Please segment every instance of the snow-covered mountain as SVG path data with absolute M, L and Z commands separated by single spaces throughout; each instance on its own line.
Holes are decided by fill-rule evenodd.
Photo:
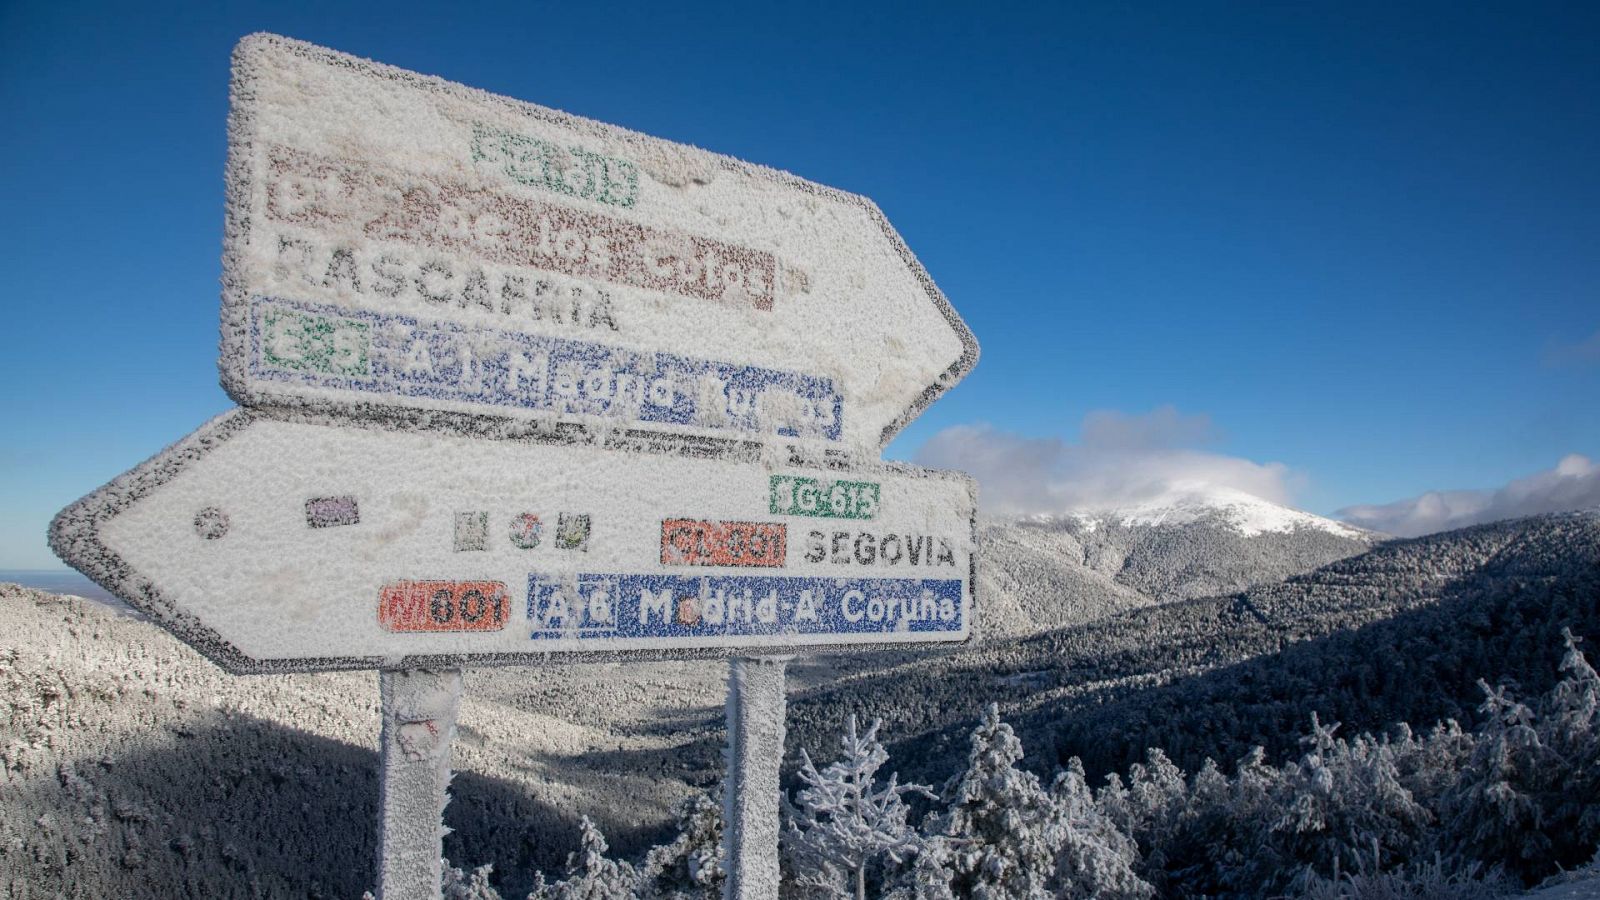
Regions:
M 1137 504 L 990 522 L 980 532 L 979 599 L 983 607 L 979 620 L 986 635 L 1020 634 L 1087 622 L 1126 609 L 1237 591 L 1291 577 L 1369 549 L 1383 536 L 1272 502 L 1237 490 L 1195 485 Z
M 1281 505 L 1236 489 L 1214 486 L 1195 486 L 1174 490 L 1158 498 L 1138 503 L 1105 508 L 1074 511 L 1064 517 L 1091 531 L 1103 524 L 1129 528 L 1204 524 L 1233 530 L 1248 538 L 1269 533 L 1289 533 L 1301 530 L 1323 531 L 1337 536 L 1370 542 L 1374 534 L 1360 528 Z

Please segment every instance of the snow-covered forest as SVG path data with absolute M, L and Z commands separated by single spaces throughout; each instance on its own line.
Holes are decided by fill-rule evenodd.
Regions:
M 1600 681 L 1577 637 L 1566 631 L 1557 682 L 1542 696 L 1520 697 L 1507 685 L 1481 683 L 1480 725 L 1469 731 L 1452 719 L 1418 731 L 1402 723 L 1380 734 L 1352 734 L 1312 714 L 1296 755 L 1272 761 L 1259 746 L 1227 765 L 1208 760 L 1195 772 L 1184 772 L 1156 747 L 1141 762 L 1093 787 L 1075 757 L 1047 783 L 1021 767 L 1023 744 L 993 705 L 970 733 L 966 769 L 938 788 L 900 783 L 874 724 L 863 729 L 852 718 L 833 761 L 819 768 L 806 750 L 786 804 L 784 838 L 785 896 L 810 900 L 875 897 L 914 900 L 1037 898 L 1265 897 L 1446 898 L 1500 896 L 1591 861 L 1600 841 Z M 591 898 L 712 898 L 720 895 L 718 804 L 698 795 L 679 806 L 677 838 L 650 851 L 640 867 L 607 857 L 604 835 L 585 819 L 581 843 L 560 879 L 536 888 L 536 900 Z M 495 899 L 487 865 L 474 872 L 448 871 L 447 897 Z
M 1584 513 L 1501 522 L 1413 540 L 1394 541 L 1286 580 L 1234 593 L 1130 610 L 1075 627 L 975 647 L 962 653 L 891 664 L 874 662 L 851 680 L 791 697 L 790 732 L 800 745 L 819 747 L 844 727 L 848 714 L 884 719 L 883 733 L 902 773 L 926 781 L 942 781 L 984 706 L 996 701 L 1029 750 L 1030 767 L 1041 774 L 1077 755 L 1094 781 L 1142 761 L 1146 747 L 1162 747 L 1179 766 L 1198 770 L 1206 757 L 1234 761 L 1259 743 L 1275 758 L 1295 752 L 1311 711 L 1345 724 L 1345 730 L 1382 730 L 1395 721 L 1428 722 L 1453 718 L 1475 726 L 1479 676 L 1516 682 L 1530 692 L 1546 690 L 1554 677 L 1552 650 L 1564 626 L 1580 634 L 1600 635 L 1600 515 Z
M 789 890 L 800 897 L 842 891 L 907 900 L 943 882 L 954 896 L 977 895 L 966 831 L 995 827 L 978 808 L 954 803 L 979 733 L 983 759 L 1033 806 L 1000 821 L 1034 829 L 1028 885 L 1067 895 L 1105 864 L 1106 883 L 1153 896 L 1308 896 L 1413 897 L 1493 893 L 1587 861 L 1595 846 L 1592 734 L 1568 725 L 1576 700 L 1592 697 L 1592 676 L 1563 669 L 1562 627 L 1595 640 L 1600 628 L 1600 515 L 1542 516 L 1381 545 L 1297 576 L 1219 596 L 1140 606 L 1064 628 L 932 654 L 882 653 L 797 659 L 789 668 Z M 231 678 L 151 623 L 90 602 L 0 585 L 12 629 L 0 641 L 0 700 L 8 724 L 0 738 L 0 894 L 56 896 L 275 896 L 355 898 L 373 885 L 378 713 L 376 684 L 362 672 Z M 506 897 L 715 896 L 726 668 L 706 663 L 469 671 L 445 824 L 454 896 Z M 859 808 L 874 824 L 834 822 L 844 773 L 870 785 Z M 1034 554 L 994 562 L 1019 577 L 1076 557 Z M 1506 688 L 1491 699 L 1476 682 L 1481 676 Z M 1193 537 L 1152 535 L 1165 548 Z

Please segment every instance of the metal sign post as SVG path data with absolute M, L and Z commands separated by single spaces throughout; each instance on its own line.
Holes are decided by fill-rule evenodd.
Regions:
M 882 462 L 882 446 L 976 364 L 976 340 L 872 201 L 770 169 L 270 34 L 243 39 L 233 55 L 219 368 L 224 387 L 241 405 L 62 512 L 51 526 L 51 545 L 62 558 L 233 673 L 380 669 L 384 707 L 381 889 L 386 899 L 438 896 L 440 819 L 462 666 L 735 656 L 730 682 L 729 887 L 739 897 L 776 896 L 777 776 L 783 746 L 783 657 L 807 651 L 962 642 L 972 633 L 976 488 L 965 475 Z
M 788 657 L 739 657 L 730 660 L 727 712 L 728 745 L 727 756 L 728 773 L 724 790 L 724 841 L 729 865 L 723 893 L 725 900 L 775 900 L 780 877 L 779 855 L 779 778 L 786 727 L 785 673 Z
M 462 687 L 460 670 L 384 669 L 379 675 L 382 710 L 379 851 L 380 868 L 377 900 L 438 900 L 442 891 L 441 816 L 447 802 L 447 787 L 450 780 L 450 757 Z

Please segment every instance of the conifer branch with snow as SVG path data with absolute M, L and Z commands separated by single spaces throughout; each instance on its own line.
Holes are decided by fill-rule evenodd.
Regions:
M 921 840 L 907 820 L 910 809 L 904 800 L 907 794 L 932 796 L 924 786 L 899 783 L 897 774 L 891 774 L 886 783 L 879 785 L 877 771 L 888 759 L 888 753 L 876 737 L 881 722 L 875 720 L 862 734 L 853 715 L 841 740 L 842 757 L 819 771 L 804 749 L 799 777 L 803 785 L 792 804 L 784 837 L 798 881 L 823 896 L 865 898 L 869 866 L 881 860 L 894 864 L 903 863 L 921 850 Z

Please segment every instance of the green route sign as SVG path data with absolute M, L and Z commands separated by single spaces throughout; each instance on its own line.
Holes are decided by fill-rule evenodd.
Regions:
M 880 485 L 873 482 L 840 480 L 828 481 L 810 477 L 773 474 L 770 478 L 769 513 L 776 515 L 805 516 L 823 518 L 870 520 L 875 517 L 879 509 Z

